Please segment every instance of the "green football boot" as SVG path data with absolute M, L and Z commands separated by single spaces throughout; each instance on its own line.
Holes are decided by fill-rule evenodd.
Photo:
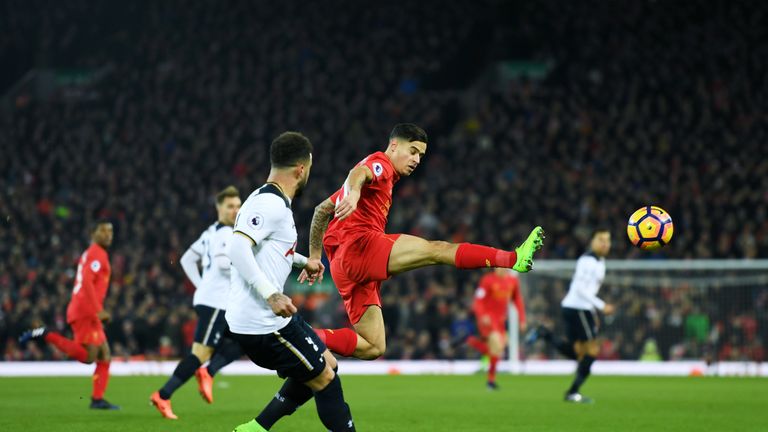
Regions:
M 545 237 L 543 230 L 539 225 L 532 230 L 525 242 L 515 249 L 517 255 L 517 259 L 512 269 L 521 273 L 529 272 L 533 266 L 533 254 L 541 248 Z
M 254 419 L 247 423 L 237 426 L 232 432 L 269 432 L 265 429 Z

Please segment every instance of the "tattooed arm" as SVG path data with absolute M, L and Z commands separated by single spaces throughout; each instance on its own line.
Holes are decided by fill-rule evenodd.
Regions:
M 307 282 L 311 285 L 316 282 L 322 282 L 324 270 L 324 266 L 321 261 L 322 255 L 322 240 L 335 209 L 335 205 L 330 199 L 326 199 L 315 208 L 310 230 L 310 243 L 309 248 L 310 252 L 307 263 L 297 279 L 299 283 Z
M 315 207 L 314 214 L 312 219 L 310 231 L 309 254 L 309 259 L 320 259 L 322 255 L 322 240 L 335 210 L 335 205 L 330 199 L 326 199 Z

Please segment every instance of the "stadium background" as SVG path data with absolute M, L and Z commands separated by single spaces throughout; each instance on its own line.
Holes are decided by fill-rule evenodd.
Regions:
M 3 95 L 0 118 L 0 350 L 5 360 L 56 359 L 57 352 L 32 343 L 22 351 L 14 337 L 38 320 L 62 330 L 77 259 L 88 242 L 86 225 L 97 217 L 111 217 L 117 230 L 111 256 L 113 275 L 107 306 L 114 318 L 107 331 L 115 357 L 174 358 L 186 352 L 193 336 L 192 288 L 178 265 L 179 256 L 214 218 L 213 194 L 227 184 L 236 184 L 244 197 L 263 182 L 268 169 L 268 142 L 283 129 L 301 130 L 314 142 L 315 163 L 307 192 L 294 203 L 301 251 L 305 254 L 312 208 L 340 186 L 350 166 L 369 153 L 382 149 L 392 124 L 411 120 L 429 131 L 428 157 L 414 175 L 397 185 L 387 231 L 512 248 L 533 224 L 545 227 L 548 237 L 540 259 L 574 259 L 583 251 L 591 227 L 610 226 L 615 238 L 612 258 L 642 259 L 755 258 L 768 256 L 767 39 L 766 4 L 759 2 L 503 2 L 499 1 L 243 2 L 162 1 L 112 2 L 5 1 L 0 12 L 0 85 Z M 618 302 L 619 317 L 639 325 L 619 327 L 603 356 L 637 360 L 658 319 L 673 338 L 660 348 L 662 358 L 699 358 L 707 354 L 726 359 L 763 361 L 768 325 L 768 288 L 760 285 L 741 288 L 738 295 L 681 290 L 671 299 L 638 289 L 608 300 Z M 469 307 L 478 273 L 436 267 L 391 279 L 382 290 L 390 359 L 464 358 L 473 354 L 450 347 L 449 340 L 472 323 Z M 663 206 L 675 217 L 676 235 L 671 245 L 655 255 L 640 253 L 625 242 L 624 223 L 633 209 L 651 203 Z M 323 327 L 344 325 L 344 315 L 332 285 L 316 293 L 290 287 L 308 320 Z M 538 317 L 555 316 L 559 299 L 555 295 L 532 298 Z

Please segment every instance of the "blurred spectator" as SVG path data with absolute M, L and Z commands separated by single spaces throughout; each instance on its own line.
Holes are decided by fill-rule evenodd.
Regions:
M 305 194 L 294 203 L 301 251 L 305 253 L 312 208 L 340 186 L 350 165 L 383 145 L 393 124 L 414 121 L 428 131 L 431 143 L 422 167 L 396 187 L 388 230 L 512 248 L 533 225 L 544 225 L 548 236 L 541 258 L 577 258 L 591 226 L 608 223 L 618 237 L 630 212 L 644 204 L 659 204 L 675 217 L 676 236 L 658 258 L 751 258 L 768 256 L 768 157 L 766 113 L 768 63 L 767 4 L 708 0 L 694 8 L 678 2 L 599 2 L 396 1 L 254 2 L 149 2 L 41 1 L 9 3 L 0 21 L 5 37 L 0 42 L 0 85 L 6 90 L 31 68 L 51 68 L 63 84 L 46 100 L 29 90 L 0 108 L 0 278 L 0 351 L 7 360 L 57 358 L 55 353 L 34 345 L 21 352 L 13 339 L 38 320 L 61 330 L 79 252 L 87 245 L 86 224 L 97 217 L 111 217 L 117 231 L 112 251 L 113 283 L 107 303 L 114 316 L 108 332 L 116 356 L 176 357 L 189 348 L 191 288 L 178 265 L 179 255 L 213 218 L 212 195 L 226 183 L 247 191 L 259 186 L 267 173 L 267 143 L 285 129 L 302 130 L 316 147 L 312 180 Z M 664 359 L 700 356 L 717 328 L 721 358 L 764 357 L 762 343 L 768 336 L 768 288 L 739 288 L 740 298 L 713 291 L 709 297 L 732 299 L 728 311 L 681 285 L 614 295 L 628 313 L 617 319 L 610 356 L 638 359 L 649 335 L 655 338 Z M 478 274 L 439 268 L 396 277 L 382 287 L 388 334 L 388 358 L 442 358 L 467 355 L 447 349 L 445 330 L 466 331 L 467 311 Z M 336 293 L 326 302 L 305 301 L 304 308 L 320 327 L 345 324 Z M 498 61 L 524 59 L 548 67 L 543 79 L 497 77 Z M 640 252 L 617 240 L 612 257 L 640 259 Z M 548 295 L 531 293 L 530 310 L 546 310 L 552 302 Z M 564 295 L 562 284 L 553 283 L 554 297 Z

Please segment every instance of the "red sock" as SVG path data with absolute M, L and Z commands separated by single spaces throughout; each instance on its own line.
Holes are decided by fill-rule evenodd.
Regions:
M 104 394 L 109 380 L 109 373 L 110 361 L 96 361 L 96 368 L 93 377 L 93 391 L 92 396 L 94 400 L 103 399 Z
M 517 255 L 514 251 L 510 252 L 485 246 L 468 243 L 461 243 L 456 251 L 455 260 L 455 267 L 461 269 L 471 269 L 497 267 L 510 268 L 514 265 L 517 259 Z
M 480 353 L 484 355 L 488 355 L 488 348 L 487 344 L 480 339 L 474 336 L 470 336 L 466 341 L 466 343 Z
M 80 362 L 85 363 L 88 356 L 86 349 L 81 345 L 55 332 L 48 332 L 44 338 L 46 342 L 52 344 L 71 358 Z
M 490 362 L 488 374 L 488 382 L 495 382 L 496 375 L 497 365 L 499 361 L 499 357 L 497 356 L 490 356 Z
M 357 334 L 354 330 L 347 328 L 342 328 L 333 330 L 329 329 L 316 329 L 314 330 L 330 350 L 340 355 L 347 357 L 351 356 L 354 352 L 357 345 Z

